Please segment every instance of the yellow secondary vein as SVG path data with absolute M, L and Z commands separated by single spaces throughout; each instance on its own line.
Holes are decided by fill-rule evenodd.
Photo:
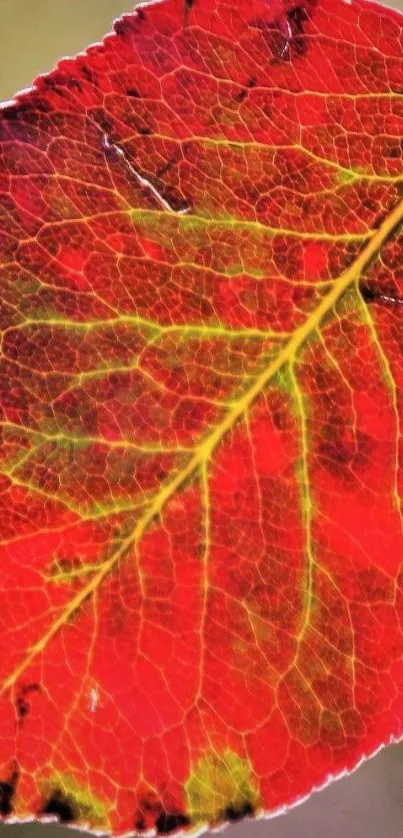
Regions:
M 301 143 L 286 143 L 282 144 L 268 143 L 257 140 L 243 140 L 205 136 L 196 134 L 178 138 L 159 133 L 152 136 L 168 143 L 176 143 L 181 146 L 191 143 L 209 145 L 218 148 L 222 147 L 226 150 L 236 148 L 241 150 L 254 149 L 273 152 L 273 163 L 276 154 L 286 151 L 296 151 L 315 161 L 336 171 L 350 176 L 352 180 L 363 180 L 399 183 L 403 179 L 402 175 L 379 174 L 356 170 L 317 154 Z M 138 138 L 138 134 L 132 134 L 120 142 L 122 146 L 135 142 Z M 332 190 L 328 188 L 327 192 L 331 194 Z
M 11 688 L 26 669 L 81 606 L 99 587 L 118 562 L 133 546 L 137 545 L 143 534 L 155 518 L 159 516 L 169 499 L 192 477 L 208 462 L 216 447 L 246 411 L 280 369 L 295 358 L 300 348 L 316 330 L 325 317 L 329 314 L 345 292 L 358 278 L 396 226 L 403 221 L 403 199 L 386 218 L 378 229 L 372 236 L 357 258 L 333 285 L 329 292 L 301 326 L 294 333 L 275 358 L 255 381 L 253 385 L 232 408 L 198 448 L 183 469 L 169 482 L 164 485 L 149 506 L 144 515 L 138 522 L 132 533 L 128 536 L 103 564 L 100 570 L 81 591 L 76 594 L 45 633 L 27 652 L 25 656 L 4 681 L 0 689 L 0 695 Z
M 302 516 L 305 538 L 305 566 L 303 600 L 303 610 L 300 629 L 297 636 L 298 644 L 302 641 L 309 623 L 312 608 L 313 598 L 314 556 L 312 538 L 312 528 L 313 506 L 312 502 L 308 461 L 308 431 L 303 396 L 295 372 L 294 363 L 290 363 L 290 368 L 292 385 L 294 390 L 296 407 L 300 426 L 300 439 L 301 455 L 299 460 L 301 491 L 300 495 Z
M 191 228 L 192 224 L 219 227 L 227 227 L 231 229 L 252 229 L 260 233 L 276 237 L 282 236 L 306 240 L 325 241 L 365 241 L 375 233 L 370 228 L 367 232 L 357 233 L 334 234 L 323 232 L 311 232 L 288 228 L 273 227 L 257 220 L 234 217 L 221 217 L 200 215 L 195 212 L 189 212 L 182 215 L 176 215 L 166 210 L 161 209 L 139 208 L 135 207 L 126 212 L 132 219 L 146 222 L 147 217 L 156 220 L 160 218 L 167 217 L 179 225 Z
M 403 533 L 403 502 L 399 492 L 399 483 L 398 478 L 400 462 L 400 454 L 399 456 L 401 438 L 400 421 L 397 389 L 389 361 L 384 351 L 375 326 L 369 313 L 367 305 L 362 301 L 361 305 L 363 310 L 365 321 L 369 329 L 373 343 L 375 347 L 383 369 L 384 377 L 390 392 L 391 402 L 394 414 L 395 426 L 395 452 L 393 493 L 394 503 L 399 515 L 400 527 Z
M 127 325 L 154 332 L 161 337 L 166 334 L 178 333 L 182 336 L 187 337 L 199 336 L 203 338 L 224 337 L 228 339 L 247 338 L 282 338 L 290 333 L 275 330 L 254 328 L 233 328 L 212 324 L 166 324 L 155 321 L 151 321 L 136 315 L 123 315 L 109 319 L 95 321 L 73 321 L 62 318 L 48 317 L 28 318 L 3 330 L 0 335 L 5 335 L 9 332 L 24 329 L 31 326 L 50 326 L 75 330 L 90 331 L 94 329 L 111 328 Z M 326 280 L 323 285 L 329 285 L 333 280 Z M 317 287 L 310 283 L 305 283 L 309 287 Z
M 209 586 L 208 565 L 211 543 L 211 522 L 210 505 L 211 507 L 208 473 L 208 464 L 206 460 L 201 464 L 200 473 L 200 487 L 202 507 L 203 544 L 202 567 L 203 586 L 201 615 L 200 620 L 200 659 L 199 678 L 197 692 L 197 697 L 201 698 L 204 675 L 204 661 L 205 657 L 204 640 L 204 628 L 206 621 Z

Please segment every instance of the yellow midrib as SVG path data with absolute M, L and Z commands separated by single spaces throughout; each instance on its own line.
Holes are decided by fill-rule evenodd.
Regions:
M 184 483 L 197 472 L 202 465 L 208 461 L 217 446 L 226 434 L 246 412 L 250 406 L 283 365 L 294 359 L 299 349 L 315 331 L 324 318 L 334 307 L 348 288 L 357 280 L 393 230 L 403 219 L 403 199 L 387 217 L 379 228 L 372 236 L 357 258 L 332 286 L 329 292 L 301 326 L 294 333 L 275 358 L 255 381 L 253 385 L 227 414 L 198 448 L 185 467 L 168 483 L 158 493 L 145 514 L 139 521 L 131 534 L 121 543 L 119 547 L 103 564 L 100 570 L 86 586 L 74 597 L 47 631 L 27 652 L 24 658 L 4 681 L 0 689 L 0 695 L 12 687 L 24 671 L 46 647 L 50 641 L 80 607 L 83 603 L 100 585 L 123 555 L 135 544 L 139 541 L 153 519 L 160 515 L 167 502 Z

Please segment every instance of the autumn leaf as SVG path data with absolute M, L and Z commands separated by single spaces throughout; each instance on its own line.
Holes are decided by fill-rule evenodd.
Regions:
M 0 809 L 4 818 L 51 817 L 115 833 L 183 830 L 281 809 L 403 735 L 403 431 L 403 192 L 403 29 L 400 15 L 362 0 L 274 0 L 166 0 L 123 17 L 103 43 L 60 65 L 1 110 L 1 356 Z

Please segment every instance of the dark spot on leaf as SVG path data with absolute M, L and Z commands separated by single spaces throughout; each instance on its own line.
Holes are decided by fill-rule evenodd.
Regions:
M 377 304 L 390 305 L 396 305 L 403 306 L 403 296 L 398 295 L 395 290 L 384 288 L 381 290 L 367 284 L 361 283 L 359 289 L 362 299 L 367 303 L 377 302 Z
M 130 34 L 138 29 L 138 22 L 144 20 L 144 13 L 140 14 L 140 10 L 138 10 L 137 15 L 126 15 L 120 19 L 114 22 L 113 26 L 115 33 L 119 36 L 125 36 Z
M 83 74 L 90 83 L 95 84 L 96 84 L 96 75 L 91 68 L 85 65 L 81 69 L 82 74 Z
M 31 693 L 40 691 L 40 685 L 37 683 L 32 683 L 23 686 L 19 689 L 15 704 L 17 712 L 18 719 L 21 724 L 25 717 L 29 714 L 30 710 L 30 704 L 28 696 Z
M 127 28 L 122 20 L 121 20 L 114 22 L 114 29 L 115 33 L 119 36 L 123 36 L 126 32 Z
M 3 817 L 9 815 L 12 811 L 12 800 L 14 793 L 14 788 L 10 783 L 1 781 L 0 784 L 0 813 Z
M 6 108 L 2 109 L 1 116 L 1 121 L 7 121 L 9 122 L 18 121 L 20 117 L 22 102 L 18 107 L 18 109 L 16 105 L 12 105 Z
M 372 198 L 368 197 L 362 200 L 362 206 L 367 209 L 371 212 L 375 212 L 377 211 L 379 206 L 376 200 Z
M 157 177 L 162 177 L 170 171 L 174 165 L 178 162 L 179 158 L 178 156 L 173 156 L 160 168 L 156 171 Z
M 190 13 L 192 9 L 195 4 L 196 0 L 185 0 L 184 9 L 184 25 L 186 28 L 187 24 L 188 26 Z
M 360 284 L 359 289 L 362 299 L 366 302 L 372 302 L 377 299 L 378 299 L 379 295 L 377 291 L 374 287 L 367 284 Z
M 224 810 L 223 815 L 223 819 L 233 822 L 238 821 L 245 817 L 254 815 L 254 807 L 249 801 L 245 801 L 244 803 L 238 806 L 231 804 Z
M 301 35 L 304 31 L 305 23 L 308 19 L 308 15 L 306 9 L 302 6 L 297 6 L 287 12 L 287 18 L 290 25 L 293 37 L 297 35 Z
M 256 19 L 250 21 L 249 26 L 253 29 L 259 30 L 264 40 L 270 57 L 269 64 L 275 64 L 284 59 L 285 55 L 288 50 L 287 46 L 288 42 L 285 31 L 284 21 L 272 22 L 268 24 L 266 20 Z
M 64 97 L 66 93 L 65 84 L 65 80 L 60 78 L 55 78 L 52 76 L 43 78 L 43 84 L 61 97 Z
M 19 776 L 18 770 L 14 770 L 9 780 L 5 781 L 0 781 L 0 815 L 5 817 L 12 813 L 12 803 L 16 788 Z
M 39 99 L 35 100 L 35 111 L 38 111 L 42 113 L 48 113 L 51 109 L 51 108 L 48 102 L 42 99 Z
M 159 190 L 162 196 L 169 204 L 171 208 L 174 212 L 182 212 L 189 209 L 189 202 L 187 201 L 181 196 L 174 193 L 173 190 L 164 188 Z
M 141 135 L 148 136 L 146 135 L 151 135 L 154 133 L 152 129 L 146 123 L 142 122 L 141 122 L 135 117 L 133 117 L 133 124 L 137 132 Z
M 304 55 L 306 52 L 306 41 L 304 37 L 304 31 L 306 22 L 308 19 L 308 15 L 306 9 L 302 6 L 296 6 L 287 13 L 287 18 L 291 33 L 291 42 L 296 54 L 300 56 Z
M 141 95 L 137 88 L 133 87 L 129 87 L 131 88 L 127 88 L 126 91 L 127 96 L 134 98 L 141 98 Z
M 79 80 L 78 79 L 73 77 L 74 78 L 69 79 L 68 82 L 69 86 L 76 89 L 81 93 L 83 89 L 81 84 Z
M 349 433 L 341 422 L 329 423 L 323 427 L 321 433 L 322 439 L 318 447 L 318 459 L 321 465 L 333 476 L 344 481 L 346 485 L 354 481 L 360 473 L 370 463 L 374 445 L 372 437 L 366 433 L 357 430 L 355 434 Z
M 173 813 L 161 812 L 156 820 L 155 825 L 158 834 L 168 834 L 187 826 L 190 825 L 190 820 L 184 813 Z
M 109 136 L 111 136 L 113 132 L 113 123 L 105 116 L 104 111 L 100 109 L 95 109 L 97 110 L 92 111 L 90 115 L 93 120 L 101 130 Z
M 292 58 L 296 56 L 301 56 L 306 53 L 307 45 L 305 38 L 305 24 L 309 17 L 307 10 L 304 5 L 296 5 L 278 18 L 268 24 L 266 20 L 255 20 L 249 25 L 261 30 L 272 58 L 270 63 L 275 65 L 281 62 L 291 62 Z M 315 5 L 311 1 L 310 6 Z
M 248 80 L 248 81 L 246 85 L 242 91 L 235 96 L 235 101 L 237 101 L 241 103 L 246 99 L 249 93 L 249 90 L 256 86 L 256 79 L 253 77 Z
M 25 716 L 29 713 L 29 706 L 25 699 L 23 697 L 19 697 L 16 701 L 16 707 L 19 720 L 22 721 Z
M 159 513 L 155 513 L 151 518 L 148 525 L 149 529 L 150 529 L 154 526 L 158 526 L 160 523 L 161 522 L 160 515 Z
M 74 808 L 71 801 L 63 795 L 63 794 L 59 789 L 52 792 L 51 796 L 44 806 L 41 814 L 50 815 L 57 815 L 62 823 L 68 823 L 77 819 L 77 813 Z

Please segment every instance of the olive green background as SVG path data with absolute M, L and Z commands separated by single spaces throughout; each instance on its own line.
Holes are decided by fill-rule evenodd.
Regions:
M 226 831 L 227 838 L 345 838 L 403 838 L 403 744 L 383 750 L 371 760 L 365 763 L 351 776 L 340 780 L 279 818 L 231 825 Z M 110 31 L 112 18 L 132 9 L 132 0 L 29 0 L 0 0 L 0 100 L 11 98 L 16 91 L 29 86 L 36 75 L 49 71 L 60 57 L 74 54 L 102 37 L 105 32 Z M 14 825 L 0 827 L 0 838 L 75 838 L 75 831 L 54 825 Z M 397 1 L 394 5 L 403 9 L 403 0 Z

